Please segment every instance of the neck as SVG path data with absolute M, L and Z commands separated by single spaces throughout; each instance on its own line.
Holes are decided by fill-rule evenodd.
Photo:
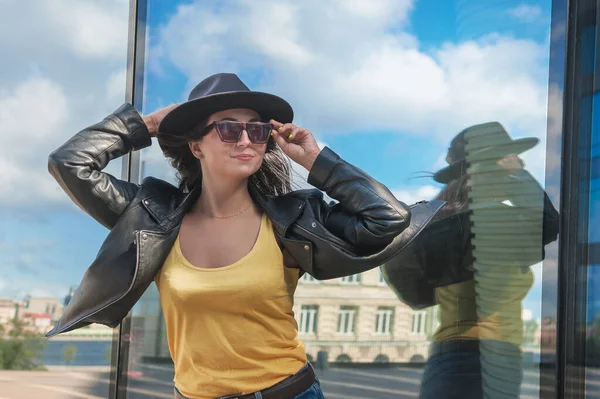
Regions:
M 248 179 L 236 182 L 224 182 L 221 180 L 206 178 L 203 175 L 202 190 L 200 196 L 193 208 L 192 212 L 200 212 L 208 216 L 220 218 L 230 216 L 246 209 L 252 205 L 252 198 L 248 190 Z

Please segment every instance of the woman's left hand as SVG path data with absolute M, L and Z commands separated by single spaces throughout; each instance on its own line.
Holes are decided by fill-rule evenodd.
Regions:
M 519 170 L 524 169 L 524 161 L 515 154 L 510 154 L 505 156 L 496 163 L 506 170 L 512 172 Z
M 318 145 L 311 132 L 304 128 L 298 127 L 290 123 L 283 124 L 272 119 L 269 122 L 276 128 L 272 131 L 272 135 L 277 143 L 286 155 L 288 155 L 292 160 L 301 165 L 310 171 L 321 150 Z

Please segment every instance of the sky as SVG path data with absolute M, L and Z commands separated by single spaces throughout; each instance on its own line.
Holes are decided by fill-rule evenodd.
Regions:
M 182 1 L 149 0 L 142 112 L 147 113 L 171 103 L 185 101 L 191 88 L 208 75 L 219 72 L 236 72 L 250 88 L 281 95 L 295 107 L 295 123 L 311 130 L 321 145 L 326 145 L 388 186 L 400 200 L 409 203 L 434 197 L 441 186 L 426 175 L 445 166 L 445 152 L 452 137 L 467 126 L 492 121 L 499 121 L 513 138 L 539 137 L 539 145 L 522 155 L 528 169 L 543 185 L 546 161 L 551 172 L 558 160 L 545 160 L 547 138 L 560 133 L 560 122 L 548 118 L 548 107 L 554 107 L 562 93 L 548 84 L 551 1 L 486 0 L 484 8 L 480 0 L 306 0 L 302 2 L 287 0 Z M 11 38 L 0 42 L 3 61 L 0 65 L 0 193 L 0 296 L 21 298 L 25 295 L 63 297 L 80 279 L 108 232 L 71 203 L 47 172 L 47 155 L 79 130 L 98 121 L 124 103 L 129 0 L 29 0 L 0 0 L 0 37 Z M 146 173 L 172 180 L 172 171 L 155 144 L 142 152 Z M 535 266 L 536 280 L 524 304 L 538 318 L 541 299 L 541 266 Z M 121 164 L 116 160 L 106 171 L 119 176 Z

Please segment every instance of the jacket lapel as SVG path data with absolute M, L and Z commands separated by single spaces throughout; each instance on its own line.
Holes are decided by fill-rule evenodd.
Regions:
M 150 194 L 142 200 L 142 205 L 153 218 L 162 232 L 169 232 L 174 228 L 179 226 L 185 215 L 191 208 L 200 195 L 201 187 L 197 187 L 188 193 L 184 193 L 179 190 L 159 193 L 157 192 Z M 275 229 L 279 236 L 284 237 L 289 227 L 298 219 L 305 205 L 305 202 L 291 195 L 286 195 L 275 197 L 268 197 L 264 195 L 250 185 L 249 190 L 252 197 L 256 201 L 272 222 Z
M 270 219 L 276 231 L 280 236 L 285 237 L 287 230 L 299 217 L 305 205 L 304 201 L 301 200 L 289 195 L 285 195 L 276 197 L 267 197 L 263 195 L 250 185 L 249 190 L 251 195 L 254 199 L 261 207 Z

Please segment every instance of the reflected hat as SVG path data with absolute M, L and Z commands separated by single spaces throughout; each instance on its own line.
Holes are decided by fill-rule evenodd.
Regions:
M 228 109 L 241 108 L 251 109 L 257 112 L 264 121 L 274 119 L 283 123 L 290 123 L 293 119 L 293 110 L 289 103 L 283 99 L 272 94 L 250 90 L 237 75 L 230 73 L 219 73 L 208 77 L 199 83 L 189 94 L 188 101 L 178 106 L 166 115 L 161 122 L 158 129 L 161 132 L 173 135 L 182 135 L 190 130 L 213 113 Z
M 467 159 L 467 155 L 474 156 L 482 159 L 498 159 L 510 154 L 518 154 L 526 151 L 537 145 L 539 139 L 531 137 L 513 140 L 501 124 L 497 122 L 490 122 L 482 124 L 475 125 L 465 129 L 452 139 L 446 157 L 446 161 L 449 165 L 434 174 L 434 180 L 440 183 L 446 184 L 458 178 L 466 173 L 468 165 Z M 475 149 L 469 154 L 467 152 L 467 145 L 469 137 L 478 137 L 486 144 Z

